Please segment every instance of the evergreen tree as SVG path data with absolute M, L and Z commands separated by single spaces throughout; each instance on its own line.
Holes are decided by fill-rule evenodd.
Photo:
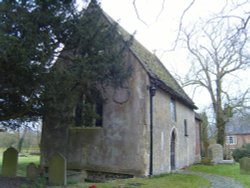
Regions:
M 45 108 L 44 108 L 46 115 L 52 116 L 63 124 L 74 121 L 75 126 L 90 125 L 93 119 L 98 119 L 98 115 L 94 106 L 98 106 L 104 102 L 103 96 L 101 90 L 106 87 L 111 87 L 116 88 L 122 86 L 125 80 L 130 76 L 132 69 L 130 63 L 124 60 L 125 57 L 124 50 L 128 48 L 132 39 L 125 42 L 117 30 L 118 29 L 118 25 L 108 19 L 97 4 L 93 0 L 87 9 L 83 14 L 75 25 L 74 31 L 71 39 L 66 42 L 63 50 L 51 72 L 46 87 L 46 91 L 44 96 Z
M 208 148 L 209 144 L 208 133 L 208 125 L 209 127 L 208 118 L 206 112 L 203 112 L 200 114 L 202 122 L 201 125 L 201 140 L 202 144 L 201 142 L 202 148 L 202 156 L 206 158 L 208 157 Z
M 48 67 L 54 58 L 56 50 L 62 43 L 65 43 L 70 35 L 70 27 L 67 26 L 75 19 L 72 13 L 74 11 L 73 2 L 66 0 L 62 1 L 26 0 L 19 1 L 9 0 L 4 0 L 0 2 L 0 76 L 0 103 L 1 107 L 0 112 L 0 119 L 1 123 L 11 123 L 18 119 L 29 120 L 40 115 L 40 110 L 42 106 L 42 101 L 40 100 L 40 96 L 43 91 L 44 77 L 48 71 Z
M 117 25 L 109 22 L 105 19 L 99 6 L 94 0 L 90 3 L 89 8 L 79 13 L 74 9 L 74 1 L 65 0 L 63 1 L 26 0 L 18 1 L 4 0 L 0 2 L 0 76 L 1 74 L 0 85 L 0 120 L 2 124 L 10 125 L 14 123 L 14 126 L 22 121 L 31 121 L 39 117 L 43 117 L 44 113 L 50 113 L 62 120 L 73 118 L 69 114 L 75 106 L 81 115 L 86 108 L 82 102 L 83 97 L 88 98 L 89 105 L 93 105 L 97 101 L 103 101 L 99 88 L 105 86 L 119 87 L 129 75 L 131 71 L 130 65 L 124 66 L 123 52 L 129 43 L 124 42 L 117 33 Z M 80 114 L 75 120 L 76 124 L 81 124 L 80 122 L 84 121 Z M 96 116 L 96 114 L 87 109 L 89 116 Z

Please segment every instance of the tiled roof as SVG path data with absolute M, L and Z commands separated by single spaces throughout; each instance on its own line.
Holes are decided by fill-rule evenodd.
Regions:
M 152 80 L 156 83 L 156 85 L 164 90 L 188 106 L 193 109 L 197 109 L 197 108 L 192 100 L 184 91 L 181 87 L 162 63 L 157 57 L 157 56 L 153 54 L 142 45 L 135 39 L 133 39 L 130 49 L 139 60 L 142 64 L 150 76 Z M 131 35 L 124 29 L 119 25 L 118 26 L 118 31 L 121 36 L 122 36 L 123 40 L 127 41 L 131 39 Z M 105 13 L 104 14 L 108 21 L 112 24 L 117 24 L 116 22 Z
M 250 116 L 245 116 L 243 117 L 234 117 L 229 120 L 229 122 L 227 122 L 225 127 L 225 131 L 227 135 L 240 134 L 250 134 Z

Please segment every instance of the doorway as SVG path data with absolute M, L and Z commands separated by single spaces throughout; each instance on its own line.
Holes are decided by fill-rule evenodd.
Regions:
M 176 136 L 174 131 L 172 131 L 171 137 L 170 152 L 170 156 L 171 170 L 175 170 L 176 169 L 175 160 L 175 150 L 176 140 Z

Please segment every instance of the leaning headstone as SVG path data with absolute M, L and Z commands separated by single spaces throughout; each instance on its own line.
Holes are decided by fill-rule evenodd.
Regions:
M 250 158 L 248 157 L 244 157 L 239 160 L 240 164 L 240 173 L 242 174 L 246 174 L 250 175 Z
M 61 154 L 57 153 L 53 155 L 52 156 L 49 161 L 48 172 L 48 176 L 50 185 L 53 185 L 62 186 L 66 185 L 67 180 L 66 179 L 66 159 Z
M 208 149 L 208 156 L 211 160 L 211 162 L 215 164 L 222 163 L 223 159 L 223 147 L 219 144 L 213 144 L 209 146 Z
M 2 176 L 7 177 L 14 177 L 16 176 L 17 166 L 18 156 L 18 152 L 15 148 L 11 147 L 9 148 L 3 153 L 2 170 Z
M 39 174 L 39 170 L 38 169 L 34 163 L 29 163 L 26 170 L 26 177 L 31 180 L 36 180 L 34 179 L 38 178 Z

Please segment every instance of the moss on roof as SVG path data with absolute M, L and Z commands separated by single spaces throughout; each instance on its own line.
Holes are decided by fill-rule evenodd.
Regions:
M 177 82 L 166 68 L 157 57 L 157 56 L 152 53 L 148 50 L 141 44 L 135 39 L 133 39 L 130 49 L 136 56 L 140 61 L 152 79 L 153 79 L 158 82 L 158 87 L 160 87 L 169 93 L 174 97 L 177 98 L 184 103 L 190 107 L 194 109 L 198 109 L 197 108 L 194 104 L 194 103 L 188 96 Z M 123 40 L 127 41 L 131 40 L 131 35 L 124 29 L 118 24 L 118 33 L 122 36 Z M 105 16 L 111 24 L 117 24 L 117 22 L 116 22 L 105 13 L 104 14 Z

